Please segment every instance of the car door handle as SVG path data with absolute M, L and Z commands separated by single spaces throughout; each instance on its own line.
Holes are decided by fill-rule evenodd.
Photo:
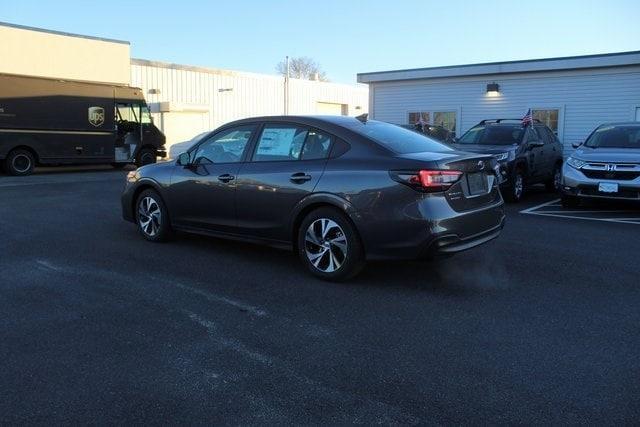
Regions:
M 303 172 L 298 172 L 300 173 L 295 173 L 290 176 L 290 180 L 295 183 L 302 183 L 308 181 L 312 179 L 312 176 L 307 174 Z
M 223 174 L 218 176 L 218 180 L 224 183 L 227 183 L 235 179 L 235 178 L 233 175 L 229 174 Z

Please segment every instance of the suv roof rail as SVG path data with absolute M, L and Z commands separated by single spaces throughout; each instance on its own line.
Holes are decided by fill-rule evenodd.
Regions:
M 507 121 L 513 121 L 522 122 L 522 118 L 517 119 L 513 119 L 501 118 L 499 119 L 487 119 L 483 120 L 476 125 L 476 126 L 491 123 L 501 123 Z M 532 120 L 536 123 L 542 123 L 539 119 L 534 119 Z

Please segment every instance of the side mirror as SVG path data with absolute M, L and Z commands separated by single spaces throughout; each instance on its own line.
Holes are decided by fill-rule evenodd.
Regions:
M 572 146 L 575 150 L 576 149 L 582 145 L 582 142 L 574 142 L 573 144 L 572 142 Z
M 185 166 L 185 167 L 190 165 L 190 157 L 189 153 L 185 152 L 186 153 L 182 153 L 178 156 L 177 163 L 177 164 L 181 166 Z

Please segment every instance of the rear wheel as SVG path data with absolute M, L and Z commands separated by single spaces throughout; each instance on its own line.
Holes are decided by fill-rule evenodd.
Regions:
M 136 166 L 140 167 L 149 164 L 156 163 L 157 155 L 155 150 L 150 148 L 142 148 L 136 157 Z
M 337 209 L 327 207 L 318 209 L 310 213 L 302 222 L 298 231 L 297 246 L 299 256 L 302 262 L 312 274 L 324 280 L 337 281 L 346 280 L 358 274 L 364 266 L 364 251 L 356 229 L 345 215 Z
M 562 174 L 561 170 L 561 166 L 559 164 L 554 167 L 553 175 L 546 183 L 545 181 L 545 186 L 548 192 L 555 192 L 559 191 L 561 183 Z
M 512 176 L 512 180 L 511 184 L 507 187 L 507 191 L 504 195 L 507 200 L 511 202 L 518 202 L 522 199 L 524 192 L 524 175 L 521 169 L 517 169 Z
M 18 149 L 10 152 L 6 158 L 4 163 L 4 167 L 7 173 L 11 175 L 18 176 L 30 175 L 32 173 L 35 166 L 35 159 L 33 155 L 30 151 L 22 149 Z
M 145 190 L 139 196 L 136 202 L 136 221 L 139 231 L 145 239 L 156 242 L 165 241 L 169 239 L 173 233 L 170 225 L 168 212 L 163 201 L 157 192 L 153 190 Z

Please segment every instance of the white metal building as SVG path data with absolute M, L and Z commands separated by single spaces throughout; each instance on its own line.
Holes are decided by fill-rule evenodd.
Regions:
M 571 150 L 571 143 L 583 141 L 596 126 L 604 122 L 640 120 L 640 51 L 622 53 L 468 65 L 366 73 L 358 74 L 358 81 L 369 85 L 369 111 L 372 118 L 398 124 L 413 124 L 421 116 L 429 123 L 442 125 L 456 131 L 458 136 L 483 119 L 498 118 L 520 118 L 531 108 L 534 116 L 549 125 L 564 143 L 566 152 Z
M 142 88 L 155 120 L 167 137 L 167 145 L 186 140 L 200 133 L 217 127 L 232 120 L 254 116 L 269 115 L 283 115 L 285 111 L 285 79 L 280 76 L 195 67 L 137 59 L 131 59 L 131 85 Z M 290 78 L 289 82 L 288 113 L 297 115 L 314 114 L 359 115 L 367 112 L 368 98 L 368 89 L 365 85 L 356 86 Z
M 282 76 L 203 68 L 134 59 L 130 59 L 130 42 L 67 33 L 0 22 L 0 73 L 129 85 L 142 88 L 145 98 L 152 109 L 155 121 L 167 136 L 167 149 L 171 144 L 190 139 L 194 136 L 233 120 L 260 115 L 281 115 L 285 113 L 285 80 Z M 318 114 L 359 115 L 367 112 L 369 88 L 365 85 L 347 85 L 316 81 L 289 79 L 288 114 Z

